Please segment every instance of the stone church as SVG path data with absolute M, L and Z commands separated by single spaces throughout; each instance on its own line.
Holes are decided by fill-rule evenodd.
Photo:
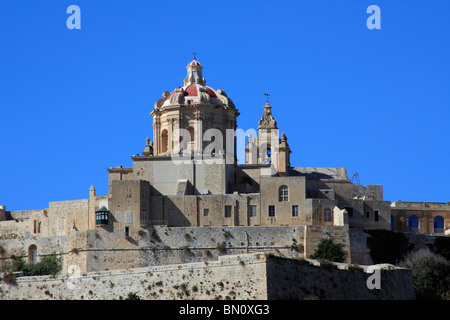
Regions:
M 182 85 L 171 91 L 165 91 L 150 112 L 153 119 L 153 141 L 147 138 L 142 154 L 132 156 L 132 168 L 115 167 L 107 169 L 109 176 L 109 190 L 107 195 L 97 195 L 94 186 L 89 189 L 89 199 L 51 202 L 48 208 L 25 211 L 7 211 L 5 206 L 0 206 L 0 240 L 27 239 L 19 244 L 29 256 L 33 254 L 27 247 L 35 239 L 54 241 L 58 236 L 63 237 L 75 232 L 92 230 L 130 237 L 151 227 L 157 226 L 176 227 L 247 227 L 316 226 L 395 229 L 405 231 L 443 234 L 450 226 L 450 204 L 421 205 L 418 210 L 413 204 L 397 202 L 393 205 L 383 199 L 383 185 L 363 185 L 352 182 L 344 168 L 294 167 L 290 161 L 291 150 L 288 143 L 287 134 L 280 132 L 268 100 L 261 108 L 261 118 L 253 134 L 238 134 L 237 119 L 239 115 L 238 109 L 224 90 L 208 87 L 203 76 L 203 67 L 195 58 L 187 66 L 187 75 Z M 245 139 L 245 164 L 238 164 L 236 153 L 237 139 Z M 417 230 L 407 229 L 411 209 L 417 214 Z M 436 231 L 432 227 L 436 217 L 440 217 Z M 61 247 L 68 246 L 66 238 L 61 238 Z

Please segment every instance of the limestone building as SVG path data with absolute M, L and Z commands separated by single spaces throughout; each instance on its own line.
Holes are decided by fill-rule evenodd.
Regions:
M 109 168 L 109 193 L 107 198 L 97 197 L 92 192 L 89 202 L 95 204 L 90 208 L 91 226 L 94 226 L 94 212 L 104 205 L 111 212 L 107 227 L 116 229 L 133 228 L 149 225 L 162 224 L 171 226 L 241 226 L 302 225 L 335 225 L 337 219 L 343 220 L 341 210 L 345 209 L 349 215 L 349 223 L 358 226 L 390 228 L 389 202 L 383 201 L 382 185 L 369 185 L 365 187 L 351 183 L 344 168 L 312 168 L 292 167 L 290 163 L 291 151 L 284 133 L 279 137 L 277 125 L 268 102 L 261 110 L 262 114 L 256 137 L 249 136 L 246 151 L 246 164 L 236 164 L 236 133 L 238 112 L 234 104 L 224 91 L 206 86 L 201 64 L 195 59 L 187 65 L 187 76 L 184 80 L 184 85 L 170 92 L 164 92 L 163 97 L 156 102 L 151 113 L 153 117 L 153 142 L 148 139 L 143 153 L 132 157 L 133 168 Z
M 39 247 L 36 239 L 41 239 L 41 243 L 52 243 L 55 249 L 74 247 L 72 235 L 77 232 L 90 231 L 127 237 L 154 226 L 181 227 L 199 227 L 208 232 L 206 227 L 236 227 L 321 226 L 347 228 L 380 228 L 407 231 L 405 223 L 413 213 L 419 217 L 421 227 L 413 230 L 428 233 L 443 233 L 450 227 L 450 209 L 448 205 L 425 205 L 421 207 L 400 202 L 393 204 L 383 200 L 383 185 L 365 185 L 351 183 L 345 168 L 294 167 L 290 161 L 291 150 L 285 132 L 280 135 L 275 117 L 277 109 L 267 102 L 261 109 L 261 118 L 253 135 L 238 135 L 238 109 L 224 90 L 207 87 L 202 65 L 195 59 L 187 65 L 187 75 L 181 87 L 163 93 L 162 98 L 156 101 L 150 113 L 153 119 L 153 141 L 147 138 L 142 154 L 132 156 L 132 168 L 115 167 L 107 169 L 109 190 L 107 195 L 97 195 L 94 186 L 90 187 L 88 199 L 54 202 L 44 209 L 8 212 L 4 206 L 0 206 L 0 240 L 18 239 L 17 245 L 32 259 Z M 245 164 L 238 164 L 236 156 L 237 139 L 247 139 Z M 425 214 L 427 208 L 433 211 L 432 215 Z M 430 228 L 436 220 L 438 228 Z

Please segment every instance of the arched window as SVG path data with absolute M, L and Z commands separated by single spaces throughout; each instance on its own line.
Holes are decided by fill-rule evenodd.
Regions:
M 279 187 L 279 202 L 287 202 L 289 197 L 289 194 L 288 187 L 284 185 Z
M 265 156 L 264 161 L 266 164 L 270 164 L 271 162 L 271 151 L 270 147 L 268 147 L 265 153 Z
M 194 129 L 192 126 L 189 126 L 185 129 L 189 132 L 190 138 L 190 140 L 191 142 L 195 140 Z
M 434 219 L 434 233 L 444 233 L 444 220 L 442 216 L 436 216 Z
M 419 232 L 419 224 L 418 217 L 415 215 L 410 215 L 408 219 L 408 231 L 411 232 Z
M 332 213 L 330 208 L 329 207 L 325 207 L 327 208 L 324 208 L 323 213 L 323 221 L 326 222 L 331 222 L 332 220 Z
M 33 244 L 28 247 L 28 264 L 33 265 L 37 263 L 37 246 Z
M 271 156 L 272 158 L 271 149 L 271 145 L 268 143 L 261 143 L 263 144 L 259 145 L 259 149 L 258 154 L 259 152 L 260 161 L 264 164 L 271 164 L 272 162 Z
M 168 131 L 165 129 L 164 129 L 161 134 L 161 153 L 166 153 L 168 150 Z

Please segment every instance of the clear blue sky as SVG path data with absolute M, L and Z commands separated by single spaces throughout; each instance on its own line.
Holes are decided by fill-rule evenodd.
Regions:
M 197 57 L 204 67 L 203 73 L 209 86 L 225 90 L 240 110 L 238 126 L 243 129 L 256 128 L 265 104 L 264 92 L 270 91 L 274 117 L 293 150 L 291 162 L 293 166 L 346 167 L 349 177 L 357 171 L 362 184 L 383 184 L 385 200 L 450 202 L 450 0 L 418 1 L 324 1 L 173 1 L 1 0 L 0 11 L 0 202 L 10 210 L 44 209 L 52 201 L 83 199 L 88 197 L 88 189 L 93 183 L 99 195 L 107 194 L 108 178 L 106 168 L 118 166 L 132 167 L 130 156 L 144 151 L 146 136 L 152 137 L 152 119 L 149 113 L 164 91 L 170 91 L 181 85 L 194 50 L 199 53 Z M 68 30 L 66 8 L 73 3 L 81 8 L 81 30 Z M 381 30 L 368 30 L 366 8 L 373 3 L 381 8 Z

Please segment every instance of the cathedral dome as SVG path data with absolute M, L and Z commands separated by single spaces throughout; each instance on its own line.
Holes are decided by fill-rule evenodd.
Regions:
M 200 104 L 202 103 L 206 103 L 226 108 L 235 108 L 234 104 L 227 96 L 223 90 L 216 90 L 206 85 L 206 80 L 203 78 L 202 73 L 203 66 L 194 58 L 187 66 L 187 75 L 184 81 L 184 86 L 177 88 L 170 93 L 166 91 L 161 99 L 158 100 L 155 104 L 156 109 L 162 108 L 170 106 L 183 105 L 187 106 Z

